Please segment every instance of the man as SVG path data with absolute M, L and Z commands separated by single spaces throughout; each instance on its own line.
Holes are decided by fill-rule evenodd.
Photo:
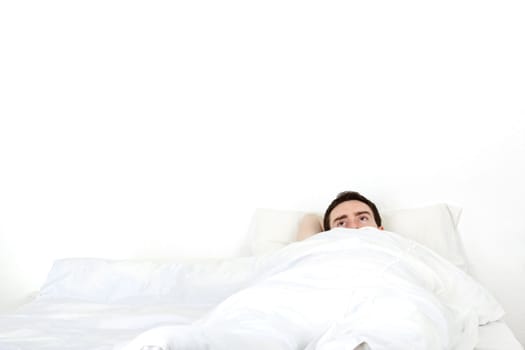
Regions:
M 375 227 L 382 230 L 381 219 L 378 209 L 374 203 L 359 193 L 354 191 L 346 191 L 339 194 L 330 204 L 326 210 L 324 216 L 322 224 L 319 216 L 315 214 L 308 214 L 301 220 L 297 240 L 303 240 L 320 232 L 329 230 L 337 227 L 350 228 Z

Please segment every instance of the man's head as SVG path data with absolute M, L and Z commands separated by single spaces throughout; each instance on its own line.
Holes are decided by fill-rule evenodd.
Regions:
M 339 194 L 331 203 L 328 207 L 324 215 L 323 225 L 325 231 L 338 227 L 353 228 L 357 228 L 369 226 L 384 229 L 381 225 L 381 218 L 378 210 L 375 204 L 371 201 L 357 192 L 351 191 L 346 191 Z

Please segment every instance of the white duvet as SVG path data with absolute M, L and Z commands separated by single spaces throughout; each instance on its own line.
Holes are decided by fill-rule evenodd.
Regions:
M 423 349 L 472 350 L 476 344 L 478 326 L 501 318 L 504 312 L 489 293 L 462 271 L 422 246 L 392 233 L 371 228 L 357 229 L 336 229 L 293 244 L 267 256 L 203 263 L 163 263 L 108 261 L 97 259 L 66 259 L 55 264 L 38 298 L 15 314 L 8 317 L 0 317 L 0 350 L 179 350 L 186 349 L 233 350 L 264 350 Z
M 249 287 L 233 294 L 204 317 L 190 325 L 161 327 L 148 330 L 129 343 L 115 348 L 123 350 L 162 349 L 166 350 L 199 349 L 224 350 L 240 349 L 261 350 L 341 350 L 345 349 L 402 350 L 408 349 L 443 350 L 472 350 L 477 343 L 477 326 L 502 317 L 502 309 L 489 293 L 462 271 L 425 248 L 392 233 L 371 228 L 356 229 L 337 229 L 317 235 L 305 241 L 292 244 L 276 253 L 261 258 L 253 268 L 256 278 Z

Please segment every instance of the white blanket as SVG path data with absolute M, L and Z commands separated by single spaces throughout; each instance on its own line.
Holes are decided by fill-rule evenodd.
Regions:
M 251 286 L 231 295 L 206 316 L 190 325 L 163 326 L 146 331 L 129 343 L 116 346 L 119 350 L 161 349 L 166 350 L 198 349 L 227 350 L 245 349 L 256 350 L 313 350 L 358 349 L 387 350 L 405 349 L 446 350 L 472 350 L 477 343 L 477 326 L 503 317 L 503 310 L 487 291 L 466 274 L 426 248 L 392 233 L 371 228 L 356 229 L 337 229 L 317 235 L 305 241 L 294 243 L 279 251 L 259 259 L 254 266 Z

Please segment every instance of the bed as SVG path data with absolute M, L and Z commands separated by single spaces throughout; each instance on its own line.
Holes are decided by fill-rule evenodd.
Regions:
M 305 212 L 265 209 L 256 209 L 249 232 L 250 255 L 236 258 L 190 261 L 118 260 L 87 258 L 60 259 L 55 262 L 44 284 L 34 299 L 13 312 L 0 316 L 0 350 L 111 350 L 228 349 L 346 349 L 441 349 L 451 343 L 450 349 L 505 350 L 523 349 L 502 319 L 504 312 L 496 300 L 468 274 L 469 267 L 457 228 L 461 211 L 449 205 L 439 204 L 420 208 L 383 211 L 384 231 L 369 229 L 338 229 L 317 235 L 302 242 L 295 242 L 298 224 Z M 305 305 L 311 305 L 315 312 L 301 310 Z

